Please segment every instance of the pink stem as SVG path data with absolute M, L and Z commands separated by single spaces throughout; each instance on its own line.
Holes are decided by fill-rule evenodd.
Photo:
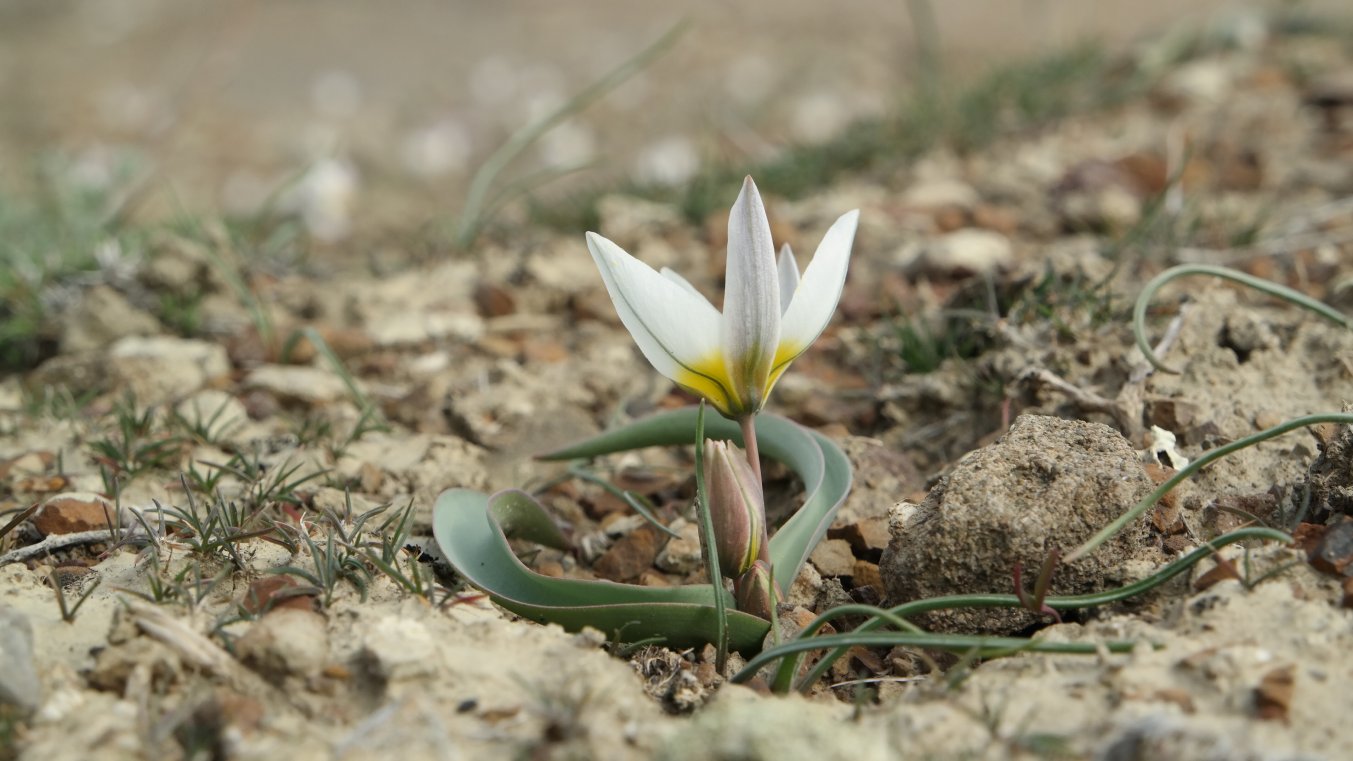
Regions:
M 755 414 L 750 414 L 738 419 L 744 439 L 744 445 L 749 463 L 758 482 L 762 482 L 762 472 L 755 429 Z

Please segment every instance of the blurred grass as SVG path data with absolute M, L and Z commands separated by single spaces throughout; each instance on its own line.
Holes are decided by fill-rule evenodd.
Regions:
M 767 162 L 726 161 L 708 167 L 686 186 L 677 188 L 632 183 L 591 188 L 555 202 L 534 204 L 532 211 L 538 223 L 572 231 L 597 227 L 597 201 L 605 194 L 617 192 L 675 204 L 694 223 L 725 207 L 745 175 L 754 174 L 760 185 L 788 198 L 801 197 L 847 174 L 885 173 L 942 144 L 963 152 L 979 149 L 998 137 L 1022 130 L 1034 129 L 1071 114 L 1110 107 L 1144 91 L 1151 81 L 1144 73 L 1111 57 L 1100 45 L 1088 44 L 1000 67 L 964 86 L 952 87 L 942 80 L 923 82 L 890 116 L 858 120 L 832 139 L 819 144 L 794 146 Z
M 31 366 L 52 350 L 51 337 L 47 334 L 48 288 L 76 275 L 98 270 L 99 247 L 121 245 L 124 230 L 116 212 L 116 181 L 97 185 L 81 183 L 70 168 L 49 160 L 40 167 L 39 190 L 28 199 L 0 192 L 0 372 Z

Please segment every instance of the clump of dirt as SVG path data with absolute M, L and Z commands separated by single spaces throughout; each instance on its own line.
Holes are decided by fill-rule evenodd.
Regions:
M 1036 571 L 1053 549 L 1069 551 L 1145 497 L 1154 486 L 1133 447 L 1117 432 L 1102 424 L 1023 414 L 997 443 L 975 451 L 960 460 L 919 505 L 900 504 L 895 510 L 891 540 L 879 568 L 890 600 L 900 602 L 950 594 L 1011 591 L 1015 565 Z M 1098 591 L 1130 581 L 1133 574 L 1159 561 L 1160 555 L 1147 540 L 1149 524 L 1141 517 L 1092 554 L 1057 571 L 1050 590 L 1055 594 L 1075 594 Z M 1036 621 L 1030 610 L 960 609 L 927 613 L 926 627 L 946 631 L 1014 632 Z

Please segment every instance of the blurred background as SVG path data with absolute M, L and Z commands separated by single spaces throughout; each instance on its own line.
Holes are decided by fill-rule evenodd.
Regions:
M 54 174 L 84 185 L 130 182 L 136 195 L 128 211 L 139 217 L 205 211 L 243 216 L 281 205 L 302 216 L 315 239 L 339 242 L 357 230 L 408 229 L 461 208 L 474 171 L 511 136 L 550 115 L 629 60 L 633 75 L 560 122 L 515 158 L 505 176 L 546 194 L 617 179 L 655 185 L 684 183 L 708 163 L 761 161 L 790 146 L 829 141 L 854 120 L 883 114 L 923 81 L 946 83 L 979 73 L 1005 60 L 1093 40 L 1116 49 L 1175 28 L 1225 27 L 1233 34 L 1264 33 L 1257 14 L 1277 5 L 1219 0 L 1011 0 L 794 2 L 698 0 L 666 8 L 623 0 L 523 2 L 304 0 L 0 0 L 0 192 L 25 193 Z M 683 21 L 683 28 L 648 59 L 634 59 Z M 1301 3 L 1313 12 L 1339 9 L 1339 0 Z

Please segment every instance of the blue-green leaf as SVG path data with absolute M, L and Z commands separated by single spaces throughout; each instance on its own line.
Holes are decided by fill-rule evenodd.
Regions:
M 836 444 L 826 437 L 779 416 L 762 413 L 756 421 L 757 441 L 761 453 L 788 466 L 804 482 L 806 493 L 804 505 L 771 537 L 770 549 L 775 575 L 782 585 L 790 585 L 815 546 L 821 541 L 851 487 L 852 473 L 848 458 Z M 568 447 L 540 456 L 552 460 L 587 458 L 652 446 L 686 445 L 694 436 L 697 408 L 688 407 L 651 416 Z M 706 422 L 706 437 L 716 439 L 730 439 L 743 446 L 738 424 L 725 418 L 712 416 Z
M 715 641 L 717 624 L 711 586 L 704 585 L 658 588 L 584 580 L 558 579 L 538 574 L 525 567 L 510 549 L 504 529 L 504 520 L 516 528 L 527 528 L 531 536 L 548 538 L 551 532 L 538 524 L 551 522 L 540 506 L 523 491 L 504 491 L 491 496 L 467 489 L 451 489 L 440 494 L 433 508 L 434 536 L 451 565 L 472 585 L 485 591 L 499 605 L 521 616 L 542 623 L 557 623 L 572 631 L 591 625 L 618 643 L 656 639 L 674 647 L 693 646 Z M 730 646 L 741 651 L 758 650 L 770 624 L 757 617 L 730 610 L 728 614 Z

